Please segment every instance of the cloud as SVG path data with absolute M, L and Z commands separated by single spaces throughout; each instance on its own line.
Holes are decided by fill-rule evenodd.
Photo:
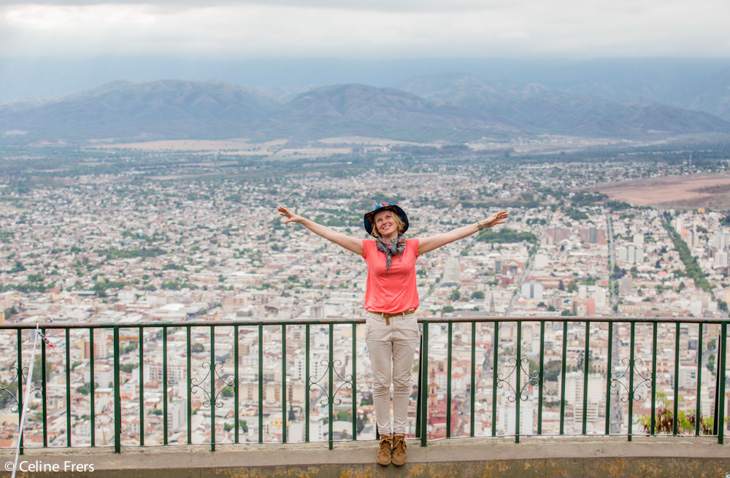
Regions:
M 555 1 L 527 0 L 502 1 L 492 0 L 352 0 L 330 1 L 271 0 L 266 2 L 225 0 L 160 0 L 153 2 L 121 0 L 37 0 L 33 3 L 6 0 L 0 10 L 0 56 L 21 56 L 86 57 L 104 55 L 165 55 L 183 57 L 251 58 L 270 56 L 420 57 L 435 56 L 519 56 L 542 55 L 584 57 L 654 55 L 679 56 L 730 56 L 730 46 L 726 38 L 726 18 L 730 17 L 730 4 L 724 0 L 698 0 L 693 3 L 675 0 Z
M 451 0 L 447 2 L 440 0 L 309 0 L 305 1 L 297 0 L 147 0 L 36 0 L 30 2 L 26 0 L 3 0 L 4 5 L 27 5 L 31 4 L 47 6 L 88 6 L 111 5 L 138 5 L 171 6 L 178 8 L 195 8 L 229 6 L 235 6 L 239 7 L 257 5 L 304 8 L 351 10 L 390 11 L 412 12 L 470 10 L 488 8 L 499 8 L 507 3 L 501 0 Z M 528 3 L 531 0 L 514 0 L 509 4 Z

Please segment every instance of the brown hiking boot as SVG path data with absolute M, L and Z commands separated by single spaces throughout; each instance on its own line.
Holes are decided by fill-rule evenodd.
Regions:
M 406 449 L 407 447 L 405 437 L 404 435 L 394 435 L 393 438 L 392 463 L 396 466 L 401 466 L 405 464 L 406 460 Z
M 379 448 L 377 455 L 377 463 L 383 466 L 387 466 L 391 464 L 391 450 L 393 442 L 392 435 L 382 435 L 380 439 L 380 443 Z

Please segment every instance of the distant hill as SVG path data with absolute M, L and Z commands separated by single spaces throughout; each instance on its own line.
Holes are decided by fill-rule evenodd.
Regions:
M 599 97 L 558 92 L 539 84 L 528 84 L 506 80 L 492 80 L 471 75 L 450 75 L 415 78 L 398 86 L 405 90 L 430 100 L 447 101 L 479 113 L 490 112 L 527 131 L 588 136 L 636 138 L 659 133 L 672 135 L 730 131 L 730 123 L 706 113 L 654 102 L 623 102 Z
M 64 140 L 81 140 L 99 138 L 135 138 L 154 139 L 177 138 L 215 138 L 241 136 L 247 131 L 246 124 L 274 110 L 279 105 L 276 101 L 255 90 L 237 85 L 217 81 L 201 82 L 169 80 L 139 84 L 123 81 L 119 81 L 55 100 L 38 103 L 17 103 L 0 107 L 0 131 L 15 130 L 27 131 L 27 139 Z
M 263 138 L 285 137 L 295 139 L 307 140 L 341 136 L 364 136 L 417 141 L 429 141 L 440 139 L 463 141 L 490 135 L 516 134 L 518 130 L 507 121 L 489 112 L 477 112 L 442 101 L 428 101 L 416 95 L 392 88 L 376 88 L 371 86 L 353 84 L 324 87 L 299 95 L 262 119 L 254 122 L 252 133 L 254 137 Z
M 542 84 L 488 79 L 471 75 L 441 75 L 411 79 L 396 88 L 380 88 L 358 84 L 327 86 L 302 93 L 283 103 L 258 90 L 219 81 L 200 82 L 172 80 L 143 83 L 119 81 L 57 99 L 22 101 L 0 106 L 0 141 L 29 143 L 41 140 L 79 142 L 95 139 L 127 140 L 252 138 L 256 140 L 287 139 L 306 141 L 339 136 L 364 136 L 423 142 L 438 140 L 460 142 L 486 137 L 503 138 L 529 134 L 547 133 L 580 136 L 640 138 L 730 131 L 730 123 L 707 113 L 655 102 L 630 102 L 556 91 Z M 286 98 L 288 93 L 282 89 L 278 98 Z M 710 95 L 697 101 L 712 101 Z
M 589 60 L 528 73 L 521 78 L 512 78 L 538 82 L 556 91 L 574 95 L 585 95 L 620 101 L 648 101 L 701 111 L 717 116 L 730 122 L 730 59 L 680 58 L 607 58 Z

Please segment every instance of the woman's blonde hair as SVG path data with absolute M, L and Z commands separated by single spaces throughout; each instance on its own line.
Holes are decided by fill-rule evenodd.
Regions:
M 405 231 L 405 224 L 398 214 L 391 210 L 387 210 L 391 215 L 396 225 L 399 235 Z M 373 224 L 372 235 L 375 237 L 380 237 L 380 234 L 378 230 L 377 226 L 374 221 L 374 214 L 371 220 L 372 226 Z

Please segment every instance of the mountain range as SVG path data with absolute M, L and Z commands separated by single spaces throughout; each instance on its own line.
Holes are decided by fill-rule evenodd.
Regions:
M 730 133 L 730 95 L 720 79 L 707 79 L 704 91 L 687 92 L 682 99 L 667 100 L 669 90 L 676 91 L 683 82 L 675 78 L 655 94 L 645 91 L 640 95 L 628 87 L 623 90 L 614 83 L 601 86 L 600 81 L 563 75 L 550 86 L 540 83 L 490 78 L 468 74 L 444 74 L 411 78 L 390 89 L 359 84 L 344 84 L 315 88 L 286 99 L 276 98 L 262 90 L 220 81 L 193 81 L 171 80 L 140 83 L 117 81 L 64 97 L 42 100 L 18 101 L 0 106 L 0 141 L 4 143 L 28 143 L 59 140 L 75 143 L 98 139 L 109 139 L 118 141 L 196 138 L 211 139 L 246 137 L 256 140 L 283 139 L 310 141 L 329 137 L 362 136 L 421 142 L 440 140 L 460 142 L 486 137 L 503 139 L 523 135 L 546 134 L 634 139 L 710 133 Z M 590 94 L 603 90 L 603 95 Z

